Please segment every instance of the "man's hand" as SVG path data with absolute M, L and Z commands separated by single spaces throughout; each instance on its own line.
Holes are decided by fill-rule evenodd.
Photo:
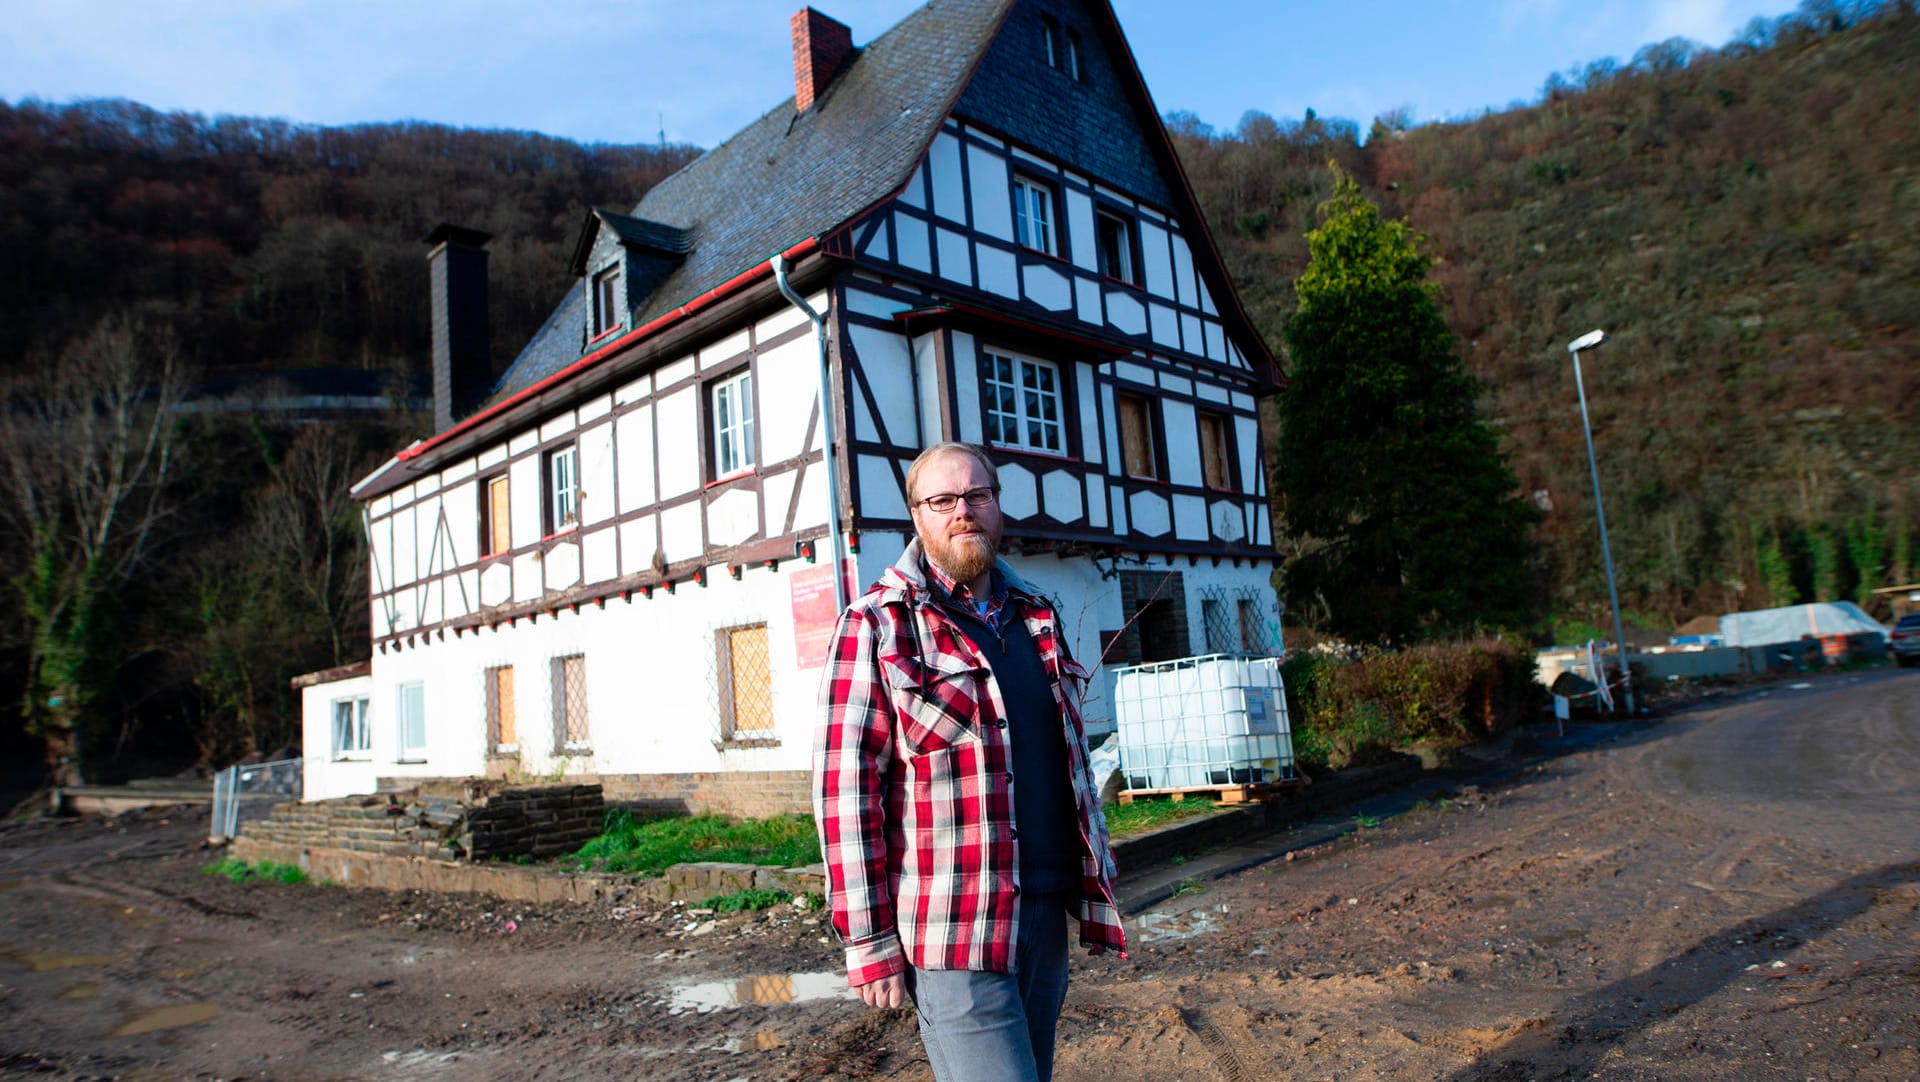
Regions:
M 857 986 L 856 991 L 864 1003 L 873 1007 L 896 1008 L 904 1006 L 908 1001 L 903 973 L 895 973 L 866 984 Z

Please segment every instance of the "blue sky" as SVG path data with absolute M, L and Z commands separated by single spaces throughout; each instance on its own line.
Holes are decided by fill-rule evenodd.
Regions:
M 90 97 L 125 97 L 162 109 L 279 117 L 320 124 L 417 119 L 468 126 L 528 129 L 585 141 L 651 142 L 664 124 L 668 139 L 712 146 L 792 92 L 787 19 L 801 0 L 604 0 L 591 4 L 557 0 L 0 0 L 0 99 L 61 102 Z M 1307 109 L 1366 125 L 1383 110 L 1404 106 L 1420 121 L 1466 116 L 1536 97 L 1547 75 L 1609 56 L 1625 63 L 1640 46 L 1678 35 L 1718 47 L 1754 17 L 1792 11 L 1794 0 L 1353 0 L 1340 4 L 1258 0 L 1113 0 L 1160 110 L 1186 110 L 1229 131 L 1249 108 L 1295 119 Z M 816 0 L 817 8 L 853 27 L 856 44 L 869 40 L 915 7 L 918 0 Z

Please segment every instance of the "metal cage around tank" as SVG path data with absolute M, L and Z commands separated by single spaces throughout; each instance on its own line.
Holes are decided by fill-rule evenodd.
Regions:
M 1279 658 L 1213 654 L 1117 668 L 1115 695 L 1116 725 L 1122 771 L 1127 790 L 1185 790 L 1281 784 L 1297 779 Z

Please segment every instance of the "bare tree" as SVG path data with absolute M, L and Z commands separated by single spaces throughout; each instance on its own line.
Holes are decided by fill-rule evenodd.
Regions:
M 184 393 L 177 348 L 170 334 L 150 335 L 128 317 L 111 316 L 68 345 L 53 363 L 8 385 L 0 418 L 0 510 L 26 554 L 23 568 L 9 582 L 20 600 L 15 629 L 25 643 L 26 677 L 21 706 L 29 733 L 44 740 L 55 780 L 66 785 L 83 780 L 85 752 L 106 732 L 103 704 L 126 654 L 117 633 L 123 593 L 147 565 L 157 528 L 169 512 L 168 489 L 174 464 L 176 407 Z

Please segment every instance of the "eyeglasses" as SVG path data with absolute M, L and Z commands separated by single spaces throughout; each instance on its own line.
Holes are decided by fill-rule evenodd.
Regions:
M 972 489 L 960 494 L 945 493 L 927 497 L 918 501 L 922 505 L 937 513 L 948 513 L 954 510 L 960 501 L 964 500 L 969 507 L 980 508 L 994 502 L 997 497 L 997 489 L 984 487 Z

